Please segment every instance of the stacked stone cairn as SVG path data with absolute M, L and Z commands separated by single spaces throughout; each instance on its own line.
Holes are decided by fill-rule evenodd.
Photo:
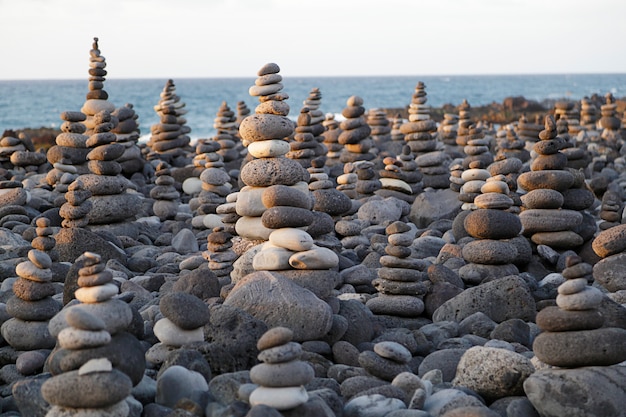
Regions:
M 159 341 L 146 352 L 146 359 L 153 365 L 158 366 L 162 364 L 167 357 L 168 353 L 187 345 L 204 341 L 203 327 L 209 322 L 209 309 L 207 304 L 196 296 L 187 292 L 173 291 L 161 297 L 159 304 L 159 308 L 162 318 L 158 319 L 153 327 L 154 334 Z
M 251 112 L 245 101 L 238 101 L 237 104 L 237 115 L 236 120 L 238 128 L 240 124 L 243 119 L 251 114 Z M 238 136 L 238 131 L 237 134 Z
M 108 224 L 127 221 L 132 218 L 141 209 L 140 198 L 137 193 L 131 192 L 133 184 L 121 174 L 121 166 L 116 160 L 125 152 L 125 146 L 116 142 L 116 135 L 110 131 L 114 126 L 110 113 L 105 110 L 91 117 L 94 126 L 93 133 L 85 143 L 91 150 L 87 156 L 90 174 L 84 174 L 79 177 L 83 183 L 84 187 L 92 193 L 90 200 L 93 206 L 89 214 L 89 221 L 91 225 Z
M 64 197 L 66 201 L 60 208 L 59 214 L 63 219 L 61 223 L 63 228 L 76 228 L 89 226 L 89 214 L 93 205 L 90 199 L 92 194 L 89 190 L 85 189 L 83 182 L 78 178 L 69 185 Z
M 593 131 L 596 129 L 598 109 L 592 100 L 588 97 L 584 97 L 580 103 L 580 123 L 583 128 L 587 131 Z
M 87 116 L 84 122 L 87 129 L 86 134 L 90 136 L 101 122 L 94 119 L 96 115 L 104 111 L 110 113 L 115 112 L 115 106 L 112 102 L 108 101 L 108 93 L 103 89 L 106 73 L 107 75 L 105 57 L 101 55 L 98 45 L 98 38 L 94 38 L 94 42 L 90 51 L 89 76 L 89 83 L 88 85 L 89 91 L 86 96 L 86 100 L 81 108 L 81 112 Z
M 437 126 L 434 120 L 431 119 L 430 114 L 431 107 L 427 103 L 426 85 L 422 82 L 418 82 L 414 92 L 412 98 L 408 111 L 409 113 L 408 122 L 402 125 L 401 131 L 405 136 L 405 141 L 410 147 L 412 152 L 417 156 L 437 150 L 438 146 L 438 142 L 436 136 Z
M 483 129 L 473 124 L 468 127 L 467 142 L 463 149 L 464 154 L 466 155 L 463 161 L 463 166 L 465 169 L 469 168 L 470 164 L 475 161 L 479 161 L 482 167 L 487 167 L 493 162 L 494 157 L 490 150 L 490 140 L 485 135 Z
M 180 194 L 175 186 L 175 180 L 172 176 L 171 168 L 166 162 L 162 161 L 156 166 L 155 179 L 155 184 L 150 191 L 150 196 L 153 200 L 152 208 L 154 213 L 162 222 L 166 220 L 173 220 L 178 213 L 178 209 L 180 202 Z
M 138 142 L 140 135 L 138 120 L 138 116 L 135 111 L 132 103 L 127 103 L 123 106 L 118 108 L 113 111 L 112 116 L 118 119 L 118 125 L 111 131 L 117 135 L 117 142 L 125 147 L 124 153 L 117 159 L 121 166 L 123 175 L 129 177 L 136 173 L 142 173 L 145 161 L 141 152 Z
M 0 215 L 0 226 L 18 233 L 21 229 L 26 228 L 30 225 L 31 221 L 26 208 L 27 204 L 31 197 L 29 190 L 24 187 L 21 181 L 8 180 L 4 181 L 0 181 L 0 207 L 2 207 L 2 211 Z
M 622 215 L 624 208 L 624 203 L 619 192 L 617 190 L 609 189 L 602 194 L 602 197 L 599 215 L 601 221 L 598 226 L 601 231 L 620 225 L 622 220 Z
M 313 208 L 314 212 L 325 213 L 334 218 L 350 211 L 352 207 L 352 203 L 349 197 L 334 187 L 334 183 L 329 176 L 321 158 L 317 158 L 311 161 L 311 166 L 308 170 L 310 174 L 309 188 L 314 202 Z
M 512 128 L 508 128 L 500 131 L 505 133 L 505 138 L 501 139 L 497 142 L 497 151 L 495 157 L 498 160 L 512 158 L 517 158 L 523 163 L 530 161 L 530 152 L 525 147 L 525 142 L 519 139 L 514 129 Z
M 367 373 L 390 383 L 399 375 L 403 373 L 411 373 L 409 363 L 412 358 L 411 352 L 403 345 L 394 341 L 382 341 L 375 343 L 372 350 L 366 350 L 360 353 L 358 359 L 359 363 Z
M 232 250 L 233 244 L 233 234 L 229 233 L 225 227 L 215 227 L 207 237 L 207 250 L 202 253 L 203 258 L 208 261 L 208 268 L 212 271 L 219 281 L 221 286 L 230 285 L 230 274 L 233 270 L 233 264 L 238 258 L 237 253 Z
M 47 173 L 46 178 L 47 184 L 53 187 L 53 193 L 60 197 L 54 201 L 56 206 L 60 206 L 64 202 L 63 195 L 67 190 L 69 185 L 81 174 L 85 174 L 89 172 L 87 165 L 87 155 L 90 151 L 86 144 L 90 136 L 83 134 L 87 131 L 84 122 L 87 116 L 83 113 L 66 111 L 61 114 L 62 123 L 60 128 L 61 132 L 55 139 L 55 144 L 48 150 L 47 154 L 48 162 L 52 164 L 52 169 Z
M 523 234 L 528 237 L 537 245 L 544 245 L 556 248 L 569 249 L 579 246 L 583 243 L 583 238 L 574 231 L 582 223 L 583 215 L 578 211 L 563 208 L 565 192 L 575 184 L 575 177 L 570 171 L 566 170 L 567 158 L 564 154 L 560 152 L 561 141 L 557 139 L 556 123 L 552 116 L 548 115 L 545 119 L 545 128 L 539 135 L 540 140 L 533 146 L 533 150 L 537 155 L 533 160 L 530 167 L 531 171 L 522 173 L 518 178 L 518 186 L 526 192 L 521 198 L 523 203 L 523 210 L 520 214 L 520 219 L 524 230 Z
M 291 329 L 279 326 L 271 328 L 260 337 L 257 343 L 257 348 L 259 352 L 258 359 L 262 362 L 250 368 L 250 379 L 256 386 L 249 396 L 249 402 L 253 410 L 258 406 L 264 405 L 280 411 L 291 410 L 306 403 L 310 397 L 304 387 L 315 378 L 315 373 L 311 365 L 300 359 L 303 351 L 301 345 L 293 340 L 294 333 Z
M 384 110 L 376 108 L 368 110 L 367 115 L 367 122 L 371 130 L 371 137 L 375 146 L 379 152 L 387 152 L 386 146 L 391 141 L 391 129 L 390 122 Z
M 596 236 L 592 243 L 592 248 L 596 255 L 602 259 L 593 265 L 593 276 L 596 284 L 606 291 L 604 294 L 619 304 L 625 304 L 624 297 L 626 293 L 626 275 L 622 266 L 626 259 L 626 243 L 624 238 L 626 229 L 626 224 L 620 224 L 602 231 Z
M 463 220 L 464 230 L 474 239 L 463 245 L 462 255 L 466 262 L 458 271 L 460 277 L 469 286 L 478 285 L 486 279 L 497 278 L 520 273 L 514 263 L 518 255 L 518 248 L 511 240 L 516 238 L 522 230 L 522 225 L 517 215 L 509 211 L 513 205 L 513 201 L 508 195 L 509 189 L 506 183 L 499 177 L 489 177 L 489 172 L 479 168 L 467 170 L 463 173 L 467 181 L 464 185 L 484 181 L 472 203 L 475 209 L 465 215 Z
M 169 79 L 166 83 L 160 95 L 159 103 L 153 107 L 159 118 L 160 122 L 151 126 L 151 136 L 147 143 L 147 147 L 160 159 L 175 167 L 187 165 L 184 158 L 189 150 L 186 149 L 190 142 L 190 138 L 188 135 L 191 131 L 184 116 L 187 112 L 185 104 L 176 93 L 176 88 L 173 80 Z
M 391 122 L 390 141 L 381 148 L 381 152 L 382 151 L 388 152 L 390 156 L 396 155 L 400 155 L 404 146 L 407 144 L 404 139 L 404 135 L 401 130 L 401 126 L 404 124 L 404 120 L 400 114 L 396 114 L 392 119 Z
M 568 100 L 560 100 L 555 103 L 554 116 L 557 121 L 562 120 L 566 123 L 568 133 L 574 136 L 578 134 L 581 130 L 579 118 L 580 112 L 575 102 Z
M 15 269 L 18 277 L 13 286 L 13 294 L 6 303 L 6 312 L 13 317 L 3 323 L 1 329 L 2 336 L 11 347 L 17 351 L 31 351 L 51 349 L 55 346 L 56 341 L 48 330 L 49 321 L 61 310 L 61 304 L 52 297 L 57 292 L 53 283 L 52 258 L 45 250 L 55 245 L 46 244 L 51 239 L 49 235 L 51 231 L 47 219 L 42 219 L 37 220 L 37 231 L 41 238 L 35 241 L 35 247 L 28 252 L 28 259 L 18 264 Z
M 567 256 L 566 267 L 562 273 L 566 281 L 558 287 L 557 305 L 544 308 L 537 314 L 536 323 L 542 331 L 533 341 L 533 353 L 543 363 L 564 368 L 575 368 L 591 366 L 607 366 L 617 364 L 626 360 L 626 329 L 604 326 L 604 318 L 599 309 L 604 296 L 600 290 L 589 285 L 593 269 L 595 277 L 595 268 L 581 260 L 579 256 Z
M 323 144 L 327 147 L 326 164 L 331 170 L 331 174 L 334 171 L 332 167 L 336 167 L 335 172 L 339 169 L 339 175 L 343 166 L 340 159 L 341 154 L 345 148 L 339 143 L 339 137 L 342 132 L 339 122 L 335 118 L 334 114 L 328 113 L 322 123 L 326 131 L 322 132 Z M 337 175 L 330 175 L 336 179 Z
M 412 257 L 411 246 L 415 237 L 415 230 L 402 221 L 396 221 L 385 228 L 388 243 L 385 249 L 385 255 L 381 256 L 380 261 L 382 267 L 378 269 L 377 278 L 373 280 L 372 284 L 378 291 L 378 295 L 366 301 L 366 306 L 376 315 L 382 315 L 406 318 L 414 318 L 420 316 L 424 309 L 423 297 L 426 293 L 428 288 L 426 284 L 428 277 L 426 270 L 429 262 Z
M 617 117 L 617 106 L 615 99 L 611 93 L 607 93 L 605 96 L 606 103 L 601 106 L 601 117 L 599 122 L 602 129 L 601 136 L 600 134 L 604 146 L 616 152 L 620 150 L 623 145 L 623 139 L 620 135 L 621 121 L 619 117 Z
M 239 124 L 237 120 L 237 115 L 233 112 L 224 100 L 220 106 L 215 117 L 213 127 L 218 131 L 214 139 L 221 146 L 217 153 L 222 156 L 223 162 L 231 168 L 235 168 L 240 158 L 241 144 L 237 137 Z
M 516 133 L 519 139 L 525 141 L 525 148 L 531 152 L 534 143 L 538 141 L 538 136 L 543 128 L 542 124 L 530 122 L 526 115 L 522 115 L 515 126 Z
M 444 113 L 443 120 L 438 128 L 438 138 L 443 143 L 445 152 L 451 155 L 452 158 L 463 158 L 462 147 L 457 146 L 457 137 L 460 119 L 458 115 L 451 113 Z
M 315 150 L 315 158 L 320 158 L 325 162 L 328 150 L 324 144 L 323 145 L 324 139 L 323 133 L 325 132 L 326 128 L 323 123 L 325 120 L 325 115 L 320 109 L 322 96 L 319 88 L 312 88 L 307 98 L 303 101 L 304 107 L 309 108 L 310 121 L 309 125 L 310 129 L 310 133 L 314 135 L 315 141 L 319 144 Z M 295 132 L 299 132 L 297 126 Z
M 34 145 L 29 137 L 25 133 L 21 133 L 16 136 L 5 136 L 0 139 L 0 165 L 11 170 L 15 179 L 24 179 L 34 175 L 46 173 L 48 168 L 46 152 L 36 151 Z M 8 159 L 9 163 L 4 163 Z
M 304 106 L 301 110 L 297 120 L 297 124 L 293 138 L 290 142 L 290 150 L 286 155 L 287 157 L 295 160 L 303 166 L 303 168 L 309 168 L 311 165 L 311 160 L 322 155 L 317 152 L 319 143 L 317 141 L 313 133 L 312 121 L 309 108 Z
M 378 175 L 382 188 L 376 191 L 375 194 L 384 197 L 394 197 L 411 203 L 415 200 L 416 196 L 422 192 L 422 174 L 419 170 L 409 146 L 405 145 L 402 150 L 402 153 L 395 157 L 388 156 L 383 159 L 385 166 L 384 170 L 380 170 Z
M 347 100 L 346 107 L 342 110 L 342 114 L 345 119 L 339 124 L 342 131 L 337 139 L 339 144 L 343 146 L 344 150 L 340 155 L 340 161 L 344 163 L 360 161 L 371 161 L 377 156 L 369 150 L 375 145 L 370 135 L 371 129 L 364 116 L 366 110 L 363 106 L 364 102 L 362 98 L 358 96 L 352 96 Z
M 51 406 L 46 413 L 46 417 L 55 417 L 67 415 L 94 416 L 128 416 L 130 411 L 126 398 L 130 396 L 133 386 L 131 378 L 123 372 L 114 368 L 112 362 L 106 357 L 99 356 L 98 351 L 107 347 L 111 340 L 111 336 L 101 318 L 80 308 L 73 308 L 64 315 L 68 325 L 57 336 L 59 349 L 64 351 L 77 362 L 74 369 L 54 370 L 52 377 L 46 380 L 41 387 L 41 395 Z

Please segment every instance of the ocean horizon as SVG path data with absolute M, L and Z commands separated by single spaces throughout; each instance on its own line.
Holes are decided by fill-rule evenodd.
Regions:
M 433 108 L 448 104 L 457 105 L 466 99 L 472 107 L 502 102 L 507 97 L 522 96 L 529 100 L 539 101 L 564 99 L 577 100 L 596 94 L 603 96 L 610 92 L 617 98 L 626 97 L 626 74 L 556 74 L 391 76 L 283 77 L 284 92 L 289 95 L 290 117 L 295 119 L 312 88 L 319 88 L 322 97 L 320 109 L 326 113 L 340 114 L 348 98 L 354 95 L 363 97 L 365 109 L 382 108 L 406 108 L 418 82 L 425 82 L 428 102 Z M 88 79 L 51 80 L 0 80 L 0 130 L 34 128 L 58 128 L 62 122 L 59 115 L 63 112 L 80 110 L 88 90 Z M 191 129 L 190 137 L 194 139 L 214 136 L 213 120 L 223 101 L 235 112 L 239 101 L 243 101 L 253 111 L 259 101 L 248 94 L 248 88 L 254 84 L 255 76 L 224 78 L 172 78 L 181 101 L 185 103 L 187 124 Z M 104 83 L 110 101 L 118 107 L 131 102 L 137 114 L 142 136 L 149 135 L 151 125 L 158 123 L 158 117 L 153 108 L 158 102 L 167 78 L 136 78 L 116 79 L 109 75 Z

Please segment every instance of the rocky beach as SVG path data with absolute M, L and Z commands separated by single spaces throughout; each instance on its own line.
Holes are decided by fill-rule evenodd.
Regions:
M 539 103 L 516 97 L 478 109 L 466 101 L 434 109 L 429 105 L 427 84 L 417 80 L 404 109 L 371 109 L 356 91 L 341 109 L 325 109 L 322 89 L 314 88 L 298 108 L 289 105 L 289 83 L 276 63 L 261 64 L 248 96 L 237 103 L 223 102 L 214 118 L 215 136 L 191 141 L 185 99 L 176 91 L 176 80 L 166 80 L 153 105 L 160 123 L 140 127 L 133 103 L 116 104 L 106 91 L 107 63 L 95 38 L 88 55 L 88 86 L 83 107 L 62 111 L 60 130 L 4 131 L 0 146 L 0 417 L 495 417 L 626 416 L 626 124 L 624 101 L 604 91 L 588 97 Z

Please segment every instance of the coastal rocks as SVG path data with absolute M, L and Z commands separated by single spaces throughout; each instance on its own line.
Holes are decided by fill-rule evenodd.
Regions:
M 176 93 L 176 88 L 173 80 L 168 79 L 160 95 L 160 99 L 157 105 L 153 107 L 159 118 L 160 123 L 151 126 L 151 136 L 147 143 L 148 148 L 157 155 L 159 159 L 163 160 L 172 166 L 185 166 L 184 158 L 190 139 L 188 135 L 191 131 L 184 116 L 187 112 L 185 105 L 186 105 Z
M 533 350 L 538 359 L 547 364 L 562 367 L 571 367 L 613 365 L 626 360 L 626 330 L 620 328 L 602 327 L 604 320 L 598 310 L 602 301 L 603 295 L 601 291 L 588 285 L 588 277 L 592 270 L 591 266 L 582 262 L 578 256 L 569 256 L 566 261 L 566 268 L 562 273 L 567 280 L 558 287 L 557 306 L 544 308 L 537 315 L 537 324 L 543 331 L 533 341 Z
M 309 396 L 304 386 L 314 379 L 315 374 L 313 368 L 307 363 L 300 360 L 302 353 L 302 348 L 300 344 L 293 341 L 293 333 L 289 328 L 281 327 L 273 327 L 260 337 L 257 344 L 259 352 L 258 358 L 262 363 L 253 366 L 250 370 L 250 380 L 258 386 L 250 393 L 249 400 L 251 406 L 265 405 L 281 411 L 293 409 L 308 401 Z
M 626 400 L 626 372 L 623 366 L 612 366 L 606 367 L 590 366 L 576 369 L 545 369 L 539 370 L 528 377 L 524 383 L 524 390 L 528 398 L 535 408 L 542 416 L 551 417 L 557 417 L 566 415 L 592 417 L 615 417 L 623 415 L 623 405 Z

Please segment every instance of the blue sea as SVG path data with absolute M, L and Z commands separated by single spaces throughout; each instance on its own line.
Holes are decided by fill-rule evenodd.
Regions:
M 340 114 L 350 96 L 355 95 L 362 97 L 366 108 L 403 108 L 409 104 L 416 85 L 420 80 L 426 84 L 428 103 L 435 108 L 447 104 L 458 105 L 466 98 L 472 107 L 503 101 L 506 97 L 519 96 L 538 101 L 563 98 L 577 100 L 595 94 L 604 95 L 610 91 L 617 99 L 626 96 L 626 74 L 552 74 L 545 75 L 426 76 L 358 77 L 283 77 L 284 92 L 289 95 L 290 117 L 296 118 L 311 89 L 319 88 L 322 95 L 321 110 L 326 113 Z M 77 111 L 81 108 L 88 90 L 88 81 L 86 76 L 84 80 L 36 80 L 0 81 L 0 133 L 7 129 L 57 127 L 61 125 L 60 114 L 64 111 Z M 213 120 L 220 105 L 224 100 L 234 112 L 238 101 L 244 101 L 253 112 L 258 100 L 248 94 L 249 87 L 254 84 L 254 78 L 236 78 L 173 79 L 177 94 L 186 105 L 188 125 L 191 129 L 191 139 L 208 138 L 214 135 Z M 158 118 L 154 110 L 167 79 L 116 79 L 109 76 L 104 84 L 110 100 L 118 107 L 130 102 L 139 116 L 141 134 L 146 138 L 149 134 L 151 125 L 158 123 Z

